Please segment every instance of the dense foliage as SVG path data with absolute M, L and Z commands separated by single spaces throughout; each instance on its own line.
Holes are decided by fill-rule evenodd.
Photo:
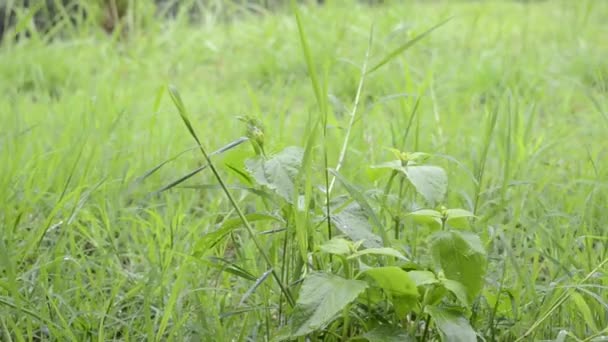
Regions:
M 32 21 L 38 13 L 21 6 L 9 31 L 19 39 L 4 39 L 0 48 L 0 189 L 0 305 L 0 341 L 53 340 L 366 341 L 513 341 L 517 340 L 598 341 L 608 338 L 608 286 L 606 237 L 608 89 L 607 3 L 586 1 L 475 2 L 389 2 L 378 6 L 356 1 L 281 5 L 272 1 L 251 3 L 191 1 L 203 15 L 194 21 L 189 9 L 162 20 L 157 7 L 140 11 L 127 5 L 119 30 L 108 30 L 92 13 L 102 14 L 104 2 L 80 2 L 88 15 L 59 17 L 43 30 Z

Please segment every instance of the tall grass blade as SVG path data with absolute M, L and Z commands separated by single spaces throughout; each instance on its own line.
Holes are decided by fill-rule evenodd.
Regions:
M 264 272 L 256 281 L 251 288 L 248 289 L 248 290 L 243 296 L 239 302 L 239 306 L 242 306 L 247 300 L 255 291 L 268 277 L 271 274 L 272 270 L 267 270 L 269 271 Z
M 208 163 L 199 167 L 185 175 L 170 183 L 160 189 L 155 192 L 160 193 L 170 189 L 178 185 L 192 177 L 208 167 Z M 210 154 L 212 156 L 224 152 L 237 146 L 243 142 L 249 139 L 245 137 L 241 137 L 220 149 Z M 163 165 L 161 165 L 151 171 L 154 172 Z M 151 173 L 147 175 L 148 177 Z
M 178 110 L 179 114 L 191 135 L 195 140 L 209 167 L 212 171 L 216 179 L 222 188 L 229 201 L 246 228 L 256 248 L 267 265 L 271 268 L 273 277 L 290 305 L 294 307 L 295 303 L 290 293 L 281 280 L 278 274 L 274 271 L 272 263 L 261 244 L 258 240 L 252 227 L 245 215 L 230 192 L 209 156 L 204 148 L 193 127 L 188 117 L 187 111 L 177 90 L 174 86 L 169 86 L 169 92 L 172 99 Z
M 453 18 L 451 17 L 437 24 L 421 34 L 403 44 L 386 55 L 383 59 L 368 70 L 367 75 L 375 71 L 408 49 L 412 46 L 435 30 L 444 25 Z
M 327 220 L 327 233 L 328 239 L 331 239 L 331 211 L 329 206 L 330 200 L 330 188 L 328 155 L 327 136 L 328 119 L 327 106 L 328 100 L 326 86 L 322 90 L 320 83 L 319 83 L 314 61 L 312 56 L 303 26 L 301 17 L 298 6 L 295 0 L 291 0 L 291 6 L 295 16 L 300 40 L 305 59 L 318 106 L 321 114 L 323 133 L 323 153 L 325 192 L 325 208 Z

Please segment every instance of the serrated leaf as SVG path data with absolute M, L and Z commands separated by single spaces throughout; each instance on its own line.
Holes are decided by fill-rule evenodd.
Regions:
M 411 279 L 415 282 L 416 286 L 419 286 L 435 284 L 439 282 L 439 281 L 433 272 L 427 271 L 409 271 L 408 273 Z
M 347 255 L 351 253 L 353 249 L 353 243 L 343 238 L 334 238 L 324 243 L 319 247 L 320 251 L 330 254 L 341 255 Z
M 352 203 L 339 213 L 331 215 L 333 225 L 353 241 L 363 241 L 363 246 L 367 248 L 375 248 L 382 247 L 381 238 L 372 232 L 372 227 L 364 210 L 360 207 L 358 203 Z
M 278 337 L 279 340 L 289 339 L 305 335 L 322 328 L 331 322 L 337 314 L 347 305 L 357 298 L 357 296 L 367 288 L 367 283 L 363 281 L 350 279 L 345 279 L 335 275 L 326 273 L 313 273 L 306 277 L 303 284 L 295 307 L 288 326 L 288 333 Z
M 446 278 L 458 281 L 465 286 L 469 301 L 472 301 L 482 288 L 484 281 L 484 276 L 486 268 L 486 257 L 484 248 L 478 236 L 469 232 L 451 231 L 441 231 L 430 236 L 430 243 L 433 259 L 436 265 L 443 270 Z
M 405 172 L 408 179 L 415 188 L 418 193 L 428 202 L 433 205 L 436 205 L 444 200 L 447 190 L 448 181 L 446 172 L 441 168 L 436 166 L 422 165 L 418 165 L 416 166 L 409 166 L 405 167 Z
M 388 247 L 382 247 L 378 248 L 369 248 L 358 251 L 347 258 L 350 259 L 357 258 L 361 256 L 370 254 L 375 255 L 379 255 L 395 257 L 405 261 L 410 261 L 404 255 L 395 249 Z
M 395 326 L 379 326 L 367 332 L 360 336 L 370 342 L 402 342 L 415 341 L 415 338 L 410 335 L 405 329 Z
M 442 341 L 447 342 L 476 342 L 477 338 L 476 334 L 469 322 L 463 315 L 461 312 L 455 310 L 433 306 L 427 306 L 425 310 L 433 319 L 442 336 Z
M 395 266 L 386 266 L 382 267 L 370 268 L 363 273 L 370 277 L 375 281 L 376 285 L 392 296 L 402 296 L 414 298 L 418 298 L 418 291 L 415 282 L 412 280 L 407 272 L 400 268 Z
M 261 156 L 246 160 L 246 167 L 248 171 L 256 181 L 259 184 L 267 187 L 283 198 L 289 203 L 293 203 L 295 191 L 295 181 L 301 166 L 303 155 L 303 150 L 298 147 L 287 147 L 282 151 L 268 159 L 266 159 Z

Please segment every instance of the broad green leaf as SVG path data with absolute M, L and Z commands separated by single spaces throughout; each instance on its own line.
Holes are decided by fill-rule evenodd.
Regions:
M 465 286 L 469 301 L 472 301 L 482 288 L 484 281 L 484 276 L 486 268 L 486 258 L 485 251 L 478 236 L 469 232 L 453 231 L 441 231 L 430 236 L 430 242 L 433 259 L 436 265 L 443 270 L 446 278 L 458 281 Z
M 469 211 L 462 209 L 448 209 L 444 212 L 447 218 L 446 223 L 455 228 L 465 229 L 469 227 L 469 218 L 475 217 L 475 215 Z
M 448 293 L 448 290 L 443 286 L 432 286 L 429 291 L 425 292 L 424 299 L 424 305 L 437 305 L 442 302 Z
M 370 268 L 363 273 L 370 277 L 375 281 L 376 285 L 392 296 L 403 296 L 415 298 L 418 297 L 418 293 L 416 283 L 412 280 L 407 272 L 400 268 L 395 266 L 387 266 L 383 267 Z
M 410 213 L 405 216 L 411 216 L 414 222 L 421 224 L 426 225 L 434 229 L 440 229 L 442 225 L 442 215 L 439 211 L 428 209 L 421 209 L 423 210 L 418 210 Z
M 432 318 L 441 334 L 443 342 L 476 342 L 477 338 L 476 334 L 469 322 L 459 311 L 433 306 L 427 306 L 425 310 Z
M 374 168 L 387 168 L 396 170 L 406 175 L 409 181 L 423 198 L 434 206 L 444 200 L 447 190 L 448 181 L 446 171 L 439 167 L 428 165 L 417 165 L 403 166 L 400 160 L 391 161 L 372 166 Z
M 449 279 L 443 279 L 441 282 L 444 287 L 457 297 L 456 298 L 461 302 L 461 304 L 466 307 L 469 307 L 470 303 L 466 287 L 464 285 L 457 281 Z
M 288 202 L 293 203 L 295 191 L 294 183 L 299 171 L 301 165 L 303 154 L 303 150 L 298 147 L 287 147 L 282 151 L 268 159 L 266 159 L 261 156 L 246 160 L 246 167 L 249 173 L 251 174 L 258 184 L 268 187 L 274 191 Z
M 447 191 L 448 180 L 446 172 L 441 168 L 436 166 L 421 165 L 417 166 L 409 166 L 405 167 L 405 172 L 408 179 L 412 184 L 420 195 L 427 201 L 433 205 L 435 205 L 443 201 Z
M 414 282 L 417 286 L 421 286 L 435 284 L 439 282 L 439 281 L 433 272 L 427 271 L 409 271 L 408 273 L 410 277 Z
M 377 248 L 382 247 L 381 238 L 372 232 L 372 227 L 364 210 L 360 207 L 358 203 L 352 203 L 339 213 L 331 215 L 333 225 L 353 241 L 363 241 L 363 246 L 367 248 Z
M 404 319 L 408 313 L 412 311 L 416 307 L 417 303 L 417 298 L 410 296 L 393 296 L 392 301 L 393 307 L 397 316 L 401 319 Z
M 346 255 L 350 254 L 353 250 L 353 243 L 343 238 L 337 237 L 323 243 L 319 248 L 323 252 L 338 255 Z
M 360 219 L 362 213 L 366 223 L 369 219 L 375 228 L 380 229 L 381 239 L 384 244 L 388 244 L 388 237 L 379 218 L 368 202 L 366 197 L 355 185 L 351 183 L 335 170 L 330 169 L 329 172 L 336 177 L 336 178 L 345 188 L 353 199 L 357 202 L 358 206 L 349 207 L 360 213 L 356 214 Z M 382 244 L 374 244 L 369 241 L 369 235 L 362 239 L 356 238 L 345 233 L 355 241 L 366 240 L 363 245 L 368 248 L 382 246 Z M 367 224 L 370 228 L 369 233 L 372 229 L 368 222 Z
M 409 334 L 405 329 L 395 326 L 379 326 L 367 332 L 360 336 L 370 342 L 401 342 L 416 341 L 416 339 Z
M 410 261 L 403 254 L 396 250 L 392 248 L 388 247 L 382 247 L 378 248 L 369 248 L 358 251 L 347 258 L 350 259 L 357 258 L 361 256 L 370 254 L 375 255 L 379 255 L 395 257 L 405 261 Z
M 308 334 L 322 328 L 331 322 L 338 313 L 368 287 L 367 283 L 363 281 L 350 279 L 345 279 L 332 274 L 324 273 L 313 273 L 305 278 L 295 307 L 288 326 L 288 332 L 279 336 L 279 340 L 290 339 Z

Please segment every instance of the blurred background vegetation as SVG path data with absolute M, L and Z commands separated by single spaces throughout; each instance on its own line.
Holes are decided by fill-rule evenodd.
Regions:
M 142 1 L 130 0 L 3 0 L 0 3 L 0 40 L 5 36 L 17 38 L 23 35 L 30 37 L 44 32 L 45 39 L 52 39 L 58 36 L 64 36 L 75 28 L 87 24 L 103 28 L 106 32 L 111 33 L 118 31 L 123 35 L 132 30 L 150 25 L 150 21 L 154 19 L 178 19 L 186 16 L 190 22 L 221 21 L 233 20 L 244 14 L 260 14 L 286 10 L 289 0 L 148 0 Z M 300 0 L 296 2 L 314 5 L 322 5 L 326 0 Z M 384 0 L 360 0 L 360 2 L 375 5 L 384 3 Z

